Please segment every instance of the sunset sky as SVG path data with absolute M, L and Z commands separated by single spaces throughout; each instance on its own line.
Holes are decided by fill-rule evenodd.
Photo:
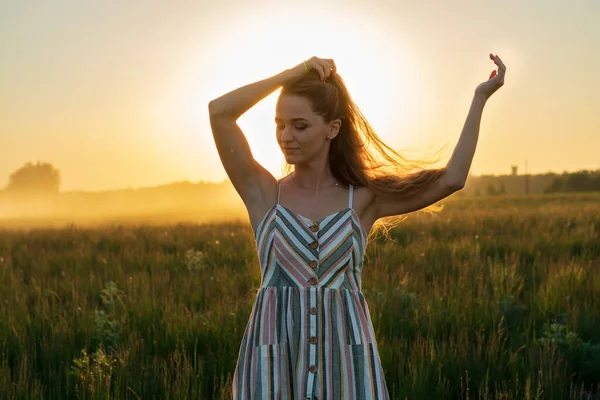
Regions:
M 61 190 L 99 190 L 162 185 L 175 181 L 220 181 L 226 178 L 215 148 L 208 120 L 208 101 L 245 84 L 268 77 L 315 55 L 334 59 L 355 100 L 381 137 L 391 146 L 426 151 L 444 146 L 447 159 L 457 142 L 475 89 L 496 68 L 487 54 L 499 54 L 507 67 L 505 84 L 485 105 L 478 145 L 471 169 L 472 174 L 507 174 L 515 164 L 523 174 L 526 160 L 529 173 L 558 172 L 600 168 L 600 0 L 480 0 L 262 1 L 224 0 L 64 1 L 0 0 L 0 187 L 7 185 L 9 174 L 27 162 L 47 161 L 62 172 Z M 275 95 L 270 96 L 239 119 L 257 160 L 279 177 L 283 158 L 276 144 L 274 118 Z

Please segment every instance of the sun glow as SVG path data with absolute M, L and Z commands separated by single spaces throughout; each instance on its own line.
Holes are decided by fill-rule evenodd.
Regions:
M 195 69 L 179 76 L 192 76 L 202 69 L 204 80 L 200 83 L 202 99 L 190 102 L 193 106 L 190 111 L 195 117 L 202 133 L 202 155 L 219 161 L 212 139 L 205 110 L 208 101 L 236 88 L 268 77 L 298 64 L 311 56 L 334 59 L 339 73 L 346 83 L 352 97 L 381 138 L 394 147 L 410 143 L 418 113 L 415 97 L 419 97 L 422 91 L 417 63 L 406 44 L 392 38 L 400 35 L 379 29 L 376 22 L 362 16 L 318 11 L 305 7 L 300 10 L 283 8 L 256 11 L 254 15 L 229 23 L 211 39 L 209 55 L 205 47 L 201 57 L 186 63 Z M 282 175 L 283 156 L 276 143 L 274 117 L 278 90 L 257 104 L 239 119 L 238 123 L 244 132 L 256 160 L 276 176 Z M 212 148 L 215 152 L 209 155 Z

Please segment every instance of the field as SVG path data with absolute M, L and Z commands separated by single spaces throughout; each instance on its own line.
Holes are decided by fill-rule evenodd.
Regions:
M 367 247 L 362 286 L 372 316 L 389 391 L 393 399 L 587 399 L 600 392 L 600 193 L 447 199 L 444 210 L 437 214 L 414 213 L 390 232 L 390 238 L 373 237 Z M 238 349 L 261 278 L 251 229 L 246 221 L 213 223 L 115 224 L 103 227 L 77 226 L 22 230 L 6 229 L 0 232 L 0 399 L 231 399 L 230 387 Z

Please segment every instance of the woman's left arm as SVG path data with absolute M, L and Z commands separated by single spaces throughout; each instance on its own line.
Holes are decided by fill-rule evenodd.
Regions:
M 490 54 L 490 58 L 499 66 L 498 74 L 494 69 L 487 81 L 477 86 L 471 106 L 459 140 L 450 159 L 444 168 L 443 175 L 432 185 L 423 189 L 418 193 L 410 196 L 400 195 L 377 195 L 370 204 L 369 208 L 374 220 L 384 217 L 403 214 L 419 210 L 437 202 L 442 199 L 463 188 L 466 182 L 478 139 L 481 118 L 484 106 L 491 95 L 504 84 L 505 66 L 499 58 Z
M 449 161 L 446 166 L 446 171 L 447 181 L 450 182 L 452 187 L 461 188 L 465 185 L 474 155 L 479 135 L 480 125 L 483 109 L 489 97 L 503 85 L 506 68 L 499 57 L 490 54 L 490 58 L 498 65 L 498 72 L 494 70 L 487 81 L 480 84 L 475 90 L 475 94 L 461 134 L 458 142 Z

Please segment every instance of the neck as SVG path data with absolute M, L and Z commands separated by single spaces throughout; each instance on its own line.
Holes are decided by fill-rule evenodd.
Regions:
M 339 183 L 328 168 L 319 171 L 311 170 L 307 170 L 300 168 L 295 168 L 291 175 L 293 184 L 305 188 L 316 189 L 328 187 L 335 187 L 335 185 Z

